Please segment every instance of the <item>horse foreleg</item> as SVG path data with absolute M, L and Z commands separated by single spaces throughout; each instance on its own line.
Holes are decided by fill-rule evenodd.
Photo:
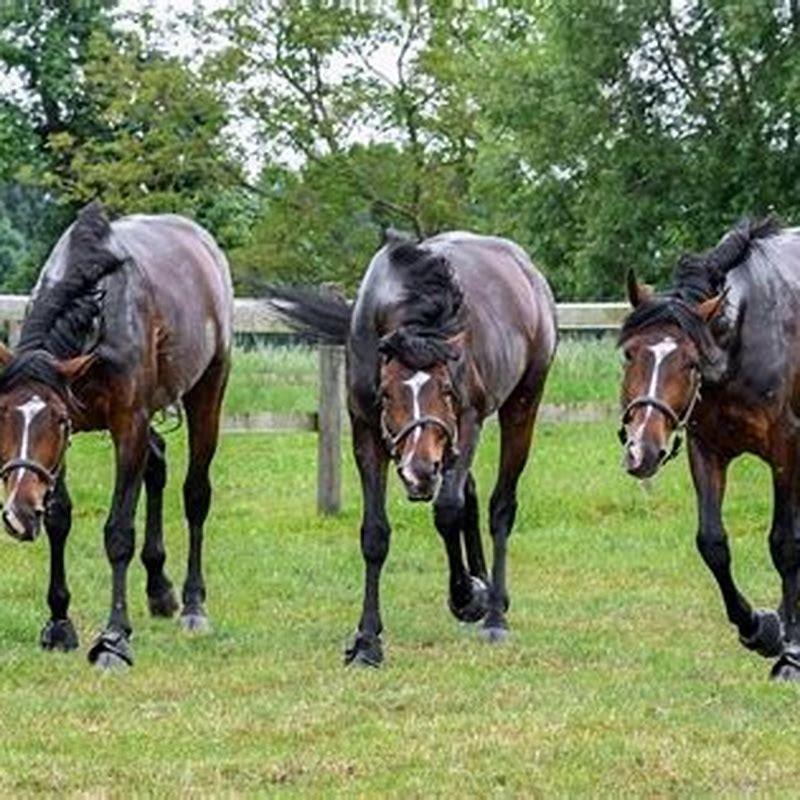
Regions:
M 163 534 L 163 495 L 167 477 L 166 456 L 165 458 L 166 442 L 152 427 L 149 432 L 149 445 L 144 477 L 146 500 L 146 522 L 144 542 L 141 554 L 141 559 L 147 571 L 147 585 L 146 589 L 150 613 L 154 616 L 163 617 L 170 617 L 179 609 L 171 583 L 164 570 L 166 557 Z
M 386 491 L 387 455 L 376 427 L 354 416 L 352 420 L 354 454 L 361 482 L 363 499 L 363 513 L 360 533 L 361 549 L 365 567 L 365 577 L 362 612 L 354 642 L 345 652 L 345 665 L 353 663 L 377 667 L 384 661 L 380 636 L 383 629 L 380 613 L 379 588 L 381 571 L 389 551 L 390 527 L 385 508 Z
M 476 484 L 471 471 L 467 477 L 464 488 L 464 501 L 463 528 L 465 551 L 470 574 L 488 584 L 488 579 L 482 542 L 480 535 L 479 510 Z
M 129 641 L 132 630 L 127 610 L 126 589 L 127 570 L 134 553 L 135 538 L 134 531 L 134 517 L 143 479 L 148 445 L 148 421 L 144 414 L 134 412 L 123 416 L 111 426 L 111 434 L 116 448 L 116 477 L 110 513 L 104 529 L 105 547 L 112 571 L 112 589 L 111 612 L 107 626 L 90 648 L 88 656 L 90 662 L 104 668 L 133 664 L 133 656 Z
M 776 614 L 770 611 L 754 612 L 750 604 L 739 591 L 732 576 L 730 551 L 726 532 L 722 521 L 721 508 L 725 490 L 728 459 L 705 447 L 694 438 L 690 438 L 688 448 L 691 472 L 697 496 L 698 518 L 697 547 L 704 561 L 714 576 L 721 593 L 729 621 L 737 627 L 742 644 L 749 649 L 754 650 L 767 657 L 778 655 L 781 650 L 781 637 L 780 622 Z
M 781 680 L 800 681 L 800 621 L 798 617 L 798 608 L 800 557 L 796 513 L 797 506 L 798 476 L 795 468 L 794 443 L 788 441 L 784 443 L 792 449 L 785 457 L 776 459 L 773 469 L 773 484 L 774 498 L 773 517 L 769 540 L 772 560 L 782 579 L 782 599 L 780 612 L 784 626 L 784 650 L 772 670 L 772 677 Z
M 444 474 L 441 486 L 434 502 L 434 523 L 445 547 L 449 570 L 449 607 L 455 618 L 465 622 L 477 622 L 487 613 L 488 589 L 485 582 L 485 567 L 479 535 L 477 515 L 477 499 L 470 469 L 477 445 L 479 430 L 476 413 L 472 412 L 459 419 L 459 454 L 455 462 Z M 470 572 L 465 568 L 461 542 L 462 531 Z
M 65 468 L 62 468 L 46 509 L 44 522 L 50 545 L 50 580 L 47 599 L 51 615 L 50 619 L 43 628 L 40 639 L 41 646 L 47 650 L 59 650 L 66 651 L 76 649 L 79 643 L 77 634 L 68 614 L 70 598 L 65 571 L 64 556 L 65 546 L 71 527 L 72 503 L 65 483 Z

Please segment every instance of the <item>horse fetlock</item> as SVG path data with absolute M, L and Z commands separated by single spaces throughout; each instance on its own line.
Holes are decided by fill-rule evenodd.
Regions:
M 461 595 L 451 591 L 448 603 L 451 612 L 459 621 L 471 623 L 477 622 L 485 616 L 490 606 L 489 588 L 483 580 L 476 576 L 469 576 L 466 593 Z
M 754 611 L 754 622 L 756 626 L 754 631 L 749 637 L 740 633 L 739 640 L 745 648 L 753 651 L 766 658 L 771 658 L 781 655 L 784 650 L 784 632 L 780 617 L 775 611 L 764 609 Z
M 358 666 L 379 668 L 384 660 L 381 636 L 377 634 L 368 634 L 360 631 L 356 633 L 352 646 L 345 649 L 344 662 L 345 666 Z
M 78 636 L 73 624 L 68 618 L 61 619 L 49 619 L 42 630 L 40 637 L 40 645 L 44 650 L 53 651 L 67 652 L 78 648 L 79 644 Z
M 151 615 L 155 617 L 161 617 L 170 618 L 177 612 L 179 605 L 171 583 L 167 578 L 162 576 L 161 581 L 156 583 L 152 586 L 148 585 L 147 591 L 148 607 Z
M 89 650 L 87 656 L 90 664 L 104 670 L 123 669 L 134 665 L 133 653 L 130 643 L 130 633 L 115 627 L 109 627 L 96 638 Z

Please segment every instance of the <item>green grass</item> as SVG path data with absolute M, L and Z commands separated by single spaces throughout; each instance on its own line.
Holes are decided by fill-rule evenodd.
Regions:
M 85 648 L 108 614 L 109 579 L 100 536 L 110 484 L 111 448 L 105 436 L 79 436 L 70 454 L 76 517 L 68 554 L 74 619 L 83 640 L 80 653 L 60 655 L 40 653 L 35 641 L 45 617 L 46 545 L 22 546 L 3 536 L 0 546 L 0 795 L 165 796 L 274 795 L 324 797 L 484 797 L 797 795 L 793 709 L 799 689 L 767 683 L 768 662 L 742 650 L 726 622 L 716 590 L 694 549 L 695 511 L 684 458 L 668 466 L 649 494 L 622 474 L 611 425 L 540 426 L 535 453 L 520 487 L 521 506 L 510 550 L 511 640 L 493 649 L 451 618 L 445 606 L 445 556 L 430 521 L 430 509 L 405 503 L 393 477 L 390 504 L 394 540 L 382 583 L 387 662 L 381 671 L 350 671 L 341 666 L 342 649 L 358 618 L 362 566 L 358 549 L 359 495 L 351 462 L 345 470 L 345 511 L 335 519 L 315 515 L 314 437 L 310 434 L 230 435 L 223 439 L 215 470 L 216 495 L 207 536 L 206 565 L 214 633 L 201 639 L 184 636 L 173 622 L 148 619 L 142 567 L 134 563 L 129 581 L 137 663 L 127 674 L 100 675 L 85 662 Z M 768 606 L 777 599 L 778 584 L 765 549 L 771 498 L 765 468 L 750 460 L 733 469 L 727 509 L 738 577 L 753 601 Z M 166 503 L 169 572 L 181 578 L 186 546 L 178 502 L 184 443 L 180 432 L 168 437 L 173 471 Z M 476 470 L 484 508 L 497 457 L 496 428 L 489 428 Z
M 309 412 L 316 410 L 318 390 L 318 367 L 315 349 L 305 347 L 286 347 L 266 346 L 247 351 L 239 350 L 235 352 L 230 383 L 226 396 L 226 413 L 231 414 L 258 411 Z M 548 379 L 545 401 L 553 403 L 614 402 L 618 395 L 620 369 L 613 338 L 605 337 L 600 339 L 563 338 L 559 346 L 557 357 Z

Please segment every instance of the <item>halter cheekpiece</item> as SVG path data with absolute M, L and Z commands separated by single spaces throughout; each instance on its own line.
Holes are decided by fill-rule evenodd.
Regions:
M 652 407 L 664 414 L 673 423 L 672 444 L 667 455 L 660 462 L 664 464 L 676 457 L 680 451 L 682 443 L 681 432 L 685 429 L 700 395 L 700 390 L 702 381 L 696 368 L 693 373 L 696 382 L 692 397 L 683 414 L 679 416 L 666 402 L 653 395 L 640 395 L 633 399 L 625 408 L 622 414 L 621 421 L 617 434 L 621 444 L 626 444 L 627 440 L 626 427 L 635 409 L 644 406 Z
M 392 435 L 385 424 L 384 414 L 381 419 L 384 441 L 389 452 L 391 458 L 396 460 L 399 455 L 402 443 L 411 432 L 426 425 L 433 425 L 439 428 L 445 435 L 452 454 L 457 456 L 458 452 L 456 432 L 442 419 L 434 415 L 423 415 L 412 419 L 402 426 L 397 434 Z
M 39 462 L 31 459 L 19 457 L 11 459 L 3 464 L 0 468 L 0 480 L 5 480 L 11 472 L 21 469 L 26 469 L 32 472 L 47 485 L 47 493 L 50 494 L 54 488 L 63 464 L 66 452 L 70 444 L 72 429 L 70 420 L 68 420 L 62 424 L 65 430 L 65 436 L 63 445 L 55 466 L 50 471 Z

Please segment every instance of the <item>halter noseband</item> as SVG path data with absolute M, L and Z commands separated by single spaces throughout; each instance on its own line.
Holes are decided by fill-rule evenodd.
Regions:
M 617 433 L 621 444 L 626 444 L 627 440 L 626 427 L 635 409 L 644 406 L 652 407 L 664 414 L 673 423 L 672 444 L 668 453 L 661 461 L 662 465 L 673 459 L 679 454 L 682 442 L 681 432 L 685 429 L 700 395 L 700 391 L 702 380 L 698 371 L 694 368 L 693 375 L 696 382 L 692 397 L 683 414 L 679 416 L 666 402 L 653 395 L 641 395 L 636 397 L 625 407 L 621 419 L 621 424 Z
M 384 414 L 381 419 L 384 441 L 392 459 L 396 460 L 399 455 L 402 443 L 411 432 L 426 425 L 433 425 L 439 428 L 445 435 L 449 446 L 453 455 L 458 456 L 457 438 L 455 430 L 440 418 L 434 415 L 423 415 L 412 419 L 403 426 L 397 434 L 392 435 L 385 424 Z

